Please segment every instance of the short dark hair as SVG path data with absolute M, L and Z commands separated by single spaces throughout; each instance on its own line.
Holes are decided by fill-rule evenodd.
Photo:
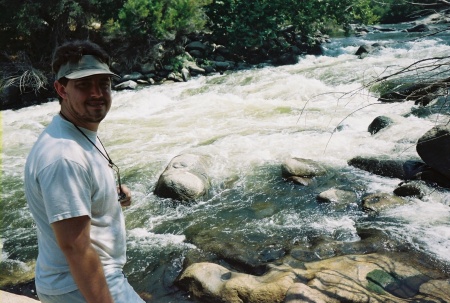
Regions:
M 92 55 L 96 57 L 102 62 L 110 65 L 110 59 L 108 54 L 98 45 L 88 40 L 77 40 L 73 41 L 67 42 L 60 46 L 56 48 L 53 55 L 52 66 L 52 71 L 56 74 L 62 65 L 68 62 L 75 62 L 79 61 L 82 56 L 87 55 Z

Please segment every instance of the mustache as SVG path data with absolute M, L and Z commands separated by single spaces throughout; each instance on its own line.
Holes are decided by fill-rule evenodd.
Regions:
M 100 101 L 106 103 L 107 101 L 105 98 L 101 97 L 99 98 L 90 98 L 86 101 L 89 102 L 98 102 Z

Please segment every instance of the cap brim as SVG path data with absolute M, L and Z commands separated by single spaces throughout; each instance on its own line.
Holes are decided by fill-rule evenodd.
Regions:
M 109 66 L 105 63 L 100 61 L 99 59 L 92 55 L 84 55 L 77 61 L 71 61 L 64 63 L 66 64 L 61 65 L 56 75 L 56 79 L 58 80 L 64 77 L 68 79 L 76 79 L 83 78 L 95 75 L 108 75 L 113 77 L 120 78 L 118 75 L 110 71 Z
M 116 74 L 111 72 L 107 72 L 103 69 L 91 69 L 89 70 L 85 70 L 75 71 L 69 74 L 64 76 L 65 78 L 70 79 L 78 79 L 87 77 L 95 75 L 106 75 L 111 76 L 116 78 L 120 78 L 120 76 Z

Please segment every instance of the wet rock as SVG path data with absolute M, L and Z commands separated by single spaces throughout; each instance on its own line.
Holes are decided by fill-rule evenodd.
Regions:
M 428 165 L 441 174 L 450 179 L 450 125 L 440 125 L 434 127 L 423 135 L 418 141 L 416 148 L 417 152 L 423 161 Z
M 207 50 L 207 46 L 203 43 L 200 41 L 193 41 L 186 45 L 185 48 L 187 52 L 190 52 L 194 50 L 202 52 L 202 53 L 206 51 Z
M 277 65 L 290 65 L 295 64 L 299 62 L 299 58 L 297 54 L 293 52 L 291 53 L 287 53 L 283 54 L 274 60 L 274 64 Z
M 290 257 L 291 257 L 299 261 L 306 262 L 311 262 L 329 258 L 337 256 L 336 255 L 337 246 L 336 248 L 336 242 L 331 241 L 329 242 L 321 242 L 320 244 L 314 245 L 310 247 L 304 247 L 300 246 L 293 248 L 290 252 Z
M 377 50 L 380 49 L 381 46 L 378 44 L 374 44 L 368 45 L 370 44 L 366 44 L 361 46 L 360 46 L 356 52 L 355 51 L 355 55 L 359 57 L 361 59 L 365 58 L 368 54 L 372 53 Z
M 386 290 L 381 286 L 370 280 L 373 276 L 373 272 L 382 272 L 384 276 L 400 277 L 398 278 L 405 283 L 405 289 L 417 289 L 418 285 L 415 283 L 408 283 L 410 278 L 419 276 L 423 276 L 421 272 L 411 267 L 384 255 L 376 254 L 368 255 L 354 255 L 339 257 L 312 263 L 305 263 L 306 270 L 316 271 L 315 278 L 307 284 L 323 293 L 331 293 L 340 298 L 340 302 L 366 302 L 370 299 L 371 302 L 404 302 L 403 298 Z
M 224 72 L 222 71 L 230 70 L 234 68 L 235 63 L 231 61 L 210 61 L 215 70 Z
M 349 255 L 293 265 L 283 264 L 271 266 L 267 272 L 260 276 L 255 276 L 232 271 L 220 265 L 205 262 L 192 264 L 183 271 L 177 281 L 178 285 L 192 294 L 196 299 L 206 302 L 231 302 L 264 303 L 283 302 L 287 303 L 308 302 L 403 302 L 447 302 L 450 291 L 450 284 L 448 280 L 440 280 L 425 267 L 406 263 L 409 259 L 407 254 L 376 254 Z
M 406 30 L 408 32 L 426 32 L 430 31 L 430 27 L 428 25 L 424 24 L 421 24 L 417 25 L 413 27 Z
M 245 241 L 236 241 L 236 237 L 224 233 L 222 229 L 217 228 L 212 230 L 195 231 L 191 232 L 191 228 L 187 230 L 187 240 L 203 251 L 206 251 L 215 255 L 217 259 L 221 260 L 236 270 L 256 275 L 261 275 L 266 271 L 266 267 L 268 263 L 280 258 L 284 256 L 286 252 L 282 245 L 268 245 L 262 242 L 257 244 L 255 243 L 249 247 Z
M 340 303 L 340 301 L 336 299 L 332 298 L 321 292 L 302 283 L 294 283 L 289 289 L 283 302 L 284 303 L 306 303 L 304 302 L 313 303 Z
M 385 291 L 397 297 L 406 299 L 411 298 L 418 294 L 420 285 L 430 280 L 430 278 L 420 273 L 410 276 L 405 277 L 397 276 L 392 275 L 392 273 L 385 270 L 380 269 L 376 269 L 368 273 L 366 278 L 369 282 L 375 284 L 371 287 L 381 287 Z
M 416 177 L 417 180 L 422 180 L 426 182 L 428 184 L 433 186 L 436 185 L 449 189 L 450 189 L 450 179 L 443 175 L 431 168 L 417 174 Z
M 282 171 L 282 176 L 285 178 L 296 176 L 301 177 L 309 177 L 309 178 L 326 174 L 326 170 L 318 163 L 314 161 L 309 159 L 297 158 L 289 158 L 284 161 L 281 167 Z
M 334 188 L 332 188 L 320 193 L 317 197 L 317 199 L 322 202 L 336 203 L 341 204 L 350 204 L 356 202 L 357 198 L 357 196 L 354 192 L 342 190 Z
M 390 118 L 386 116 L 378 116 L 380 117 L 376 117 L 368 127 L 368 130 L 372 135 L 377 133 L 381 130 L 387 127 L 393 123 L 394 121 Z
M 387 28 L 380 26 L 371 26 L 371 27 L 374 31 L 383 32 L 393 32 L 398 31 L 394 28 Z
M 183 76 L 182 75 L 178 73 L 173 72 L 171 73 L 167 76 L 168 81 L 169 80 L 171 80 L 175 82 L 184 82 Z
M 426 169 L 426 164 L 420 161 L 410 160 L 405 161 L 401 160 L 380 159 L 374 158 L 355 157 L 348 161 L 348 164 L 355 167 L 381 176 L 393 178 L 397 178 L 405 180 L 414 179 L 415 175 Z
M 297 158 L 289 158 L 284 161 L 281 166 L 282 173 L 282 177 L 286 179 L 287 181 L 291 181 L 297 184 L 305 186 L 310 186 L 314 181 L 313 177 L 320 176 L 326 174 L 326 170 L 318 163 L 314 161 L 309 159 Z
M 450 290 L 449 292 L 450 284 L 450 280 L 431 280 L 427 282 L 420 285 L 419 292 L 425 296 L 431 298 L 436 297 L 435 301 L 430 301 L 433 302 L 450 302 Z M 436 299 L 438 298 L 441 300 Z
M 416 197 L 420 199 L 422 198 L 431 192 L 431 191 L 428 186 L 426 186 L 423 182 L 419 181 L 411 181 L 407 183 L 404 183 L 399 186 L 394 190 L 394 194 L 401 197 Z
M 181 73 L 183 81 L 187 82 L 188 81 L 191 79 L 191 75 L 188 69 L 184 67 L 181 69 Z
M 353 238 L 345 241 L 341 239 L 333 239 L 323 236 L 313 240 L 308 243 L 296 244 L 284 258 L 283 256 L 283 262 L 286 262 L 290 264 L 290 259 L 294 259 L 300 262 L 312 262 L 339 256 L 360 254 L 381 253 L 391 250 L 396 250 L 400 251 L 408 248 L 407 243 L 399 240 L 390 238 L 389 236 L 381 231 L 373 229 L 358 230 L 357 235 L 353 235 Z
M 389 103 L 396 102 L 403 102 L 409 100 L 415 101 L 415 104 L 419 104 L 424 106 L 428 104 L 437 97 L 438 93 L 444 85 L 438 82 L 434 84 L 424 83 L 418 83 L 393 91 L 382 94 L 377 101 Z
M 189 70 L 190 74 L 194 76 L 197 75 L 201 74 L 202 75 L 206 73 L 205 69 L 204 68 L 200 68 L 196 63 L 192 62 L 188 62 L 184 64 L 185 68 L 187 68 Z
M 134 72 L 130 74 L 123 75 L 120 80 L 123 82 L 130 81 L 128 80 L 137 81 L 143 79 L 145 79 L 145 76 L 139 72 Z
M 231 271 L 222 266 L 211 263 L 195 263 L 184 270 L 178 280 L 179 285 L 190 292 L 196 298 L 205 302 L 230 302 L 267 303 L 282 302 L 289 288 L 293 285 L 296 278 L 296 273 L 290 266 L 278 267 L 274 267 L 262 276 L 256 276 L 234 272 Z
M 371 212 L 375 212 L 377 213 L 389 208 L 406 204 L 408 202 L 400 197 L 399 197 L 385 193 L 375 193 L 377 194 L 372 194 L 364 198 L 362 202 L 362 206 L 365 211 Z
M 291 177 L 286 178 L 286 180 L 291 181 L 297 184 L 305 186 L 309 186 L 314 183 L 314 180 L 312 178 L 304 177 L 295 176 L 291 176 Z
M 132 80 L 128 80 L 128 81 L 123 82 L 114 86 L 114 89 L 117 90 L 122 90 L 129 89 L 133 90 L 137 88 L 138 85 L 137 82 L 136 82 Z
M 209 178 L 207 174 L 207 159 L 203 156 L 192 154 L 183 154 L 173 158 L 159 178 L 155 188 L 154 193 L 160 197 L 169 198 L 182 201 L 192 201 L 206 194 L 209 188 Z

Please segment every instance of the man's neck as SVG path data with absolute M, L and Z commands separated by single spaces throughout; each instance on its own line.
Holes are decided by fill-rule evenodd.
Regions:
M 97 132 L 99 125 L 99 123 L 80 123 L 69 114 L 61 110 L 59 113 L 60 116 L 65 120 L 69 122 L 78 127 L 84 128 L 94 132 Z

